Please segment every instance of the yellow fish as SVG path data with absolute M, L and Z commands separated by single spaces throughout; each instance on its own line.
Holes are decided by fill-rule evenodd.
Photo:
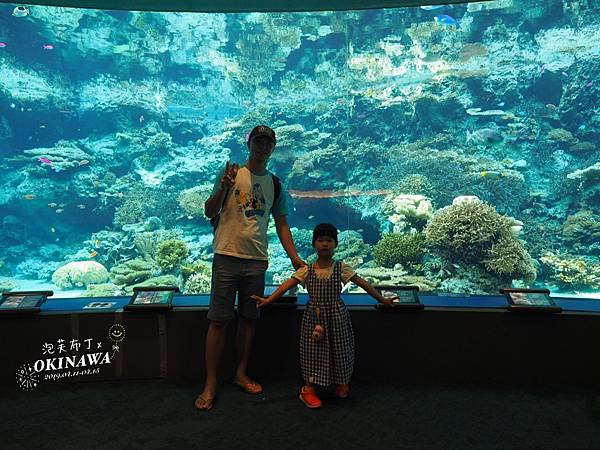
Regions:
M 96 257 L 99 254 L 94 250 L 90 252 L 89 255 L 92 258 Z

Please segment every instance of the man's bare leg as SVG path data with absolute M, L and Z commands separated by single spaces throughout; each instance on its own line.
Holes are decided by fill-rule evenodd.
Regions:
M 253 394 L 261 393 L 262 389 L 260 385 L 249 378 L 247 374 L 247 367 L 252 349 L 252 347 L 256 326 L 256 320 L 246 319 L 238 315 L 238 326 L 236 338 L 236 344 L 238 363 L 234 379 L 234 383 L 239 385 L 247 392 Z
M 198 397 L 196 401 L 196 408 L 207 410 L 212 407 L 212 401 L 216 395 L 217 387 L 217 371 L 221 357 L 224 345 L 226 326 L 228 322 L 224 321 L 210 321 L 205 344 L 205 355 L 206 375 L 205 386 L 203 392 Z

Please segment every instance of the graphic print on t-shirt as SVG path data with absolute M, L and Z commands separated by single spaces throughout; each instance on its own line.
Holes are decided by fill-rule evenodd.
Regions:
M 251 193 L 246 192 L 242 192 L 238 189 L 235 190 L 235 194 L 237 202 L 238 211 L 243 212 L 246 218 L 257 216 L 264 217 L 265 211 L 265 207 L 266 201 L 260 184 L 258 183 L 253 184 Z

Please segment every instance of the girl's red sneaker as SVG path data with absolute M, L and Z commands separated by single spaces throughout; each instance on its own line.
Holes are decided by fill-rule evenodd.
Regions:
M 316 394 L 314 387 L 310 386 L 303 386 L 300 391 L 299 398 L 307 407 L 313 409 L 322 407 L 322 402 Z

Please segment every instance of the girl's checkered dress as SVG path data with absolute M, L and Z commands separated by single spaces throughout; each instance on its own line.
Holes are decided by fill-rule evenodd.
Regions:
M 342 283 L 341 270 L 341 262 L 336 262 L 332 274 L 328 279 L 317 278 L 313 265 L 309 266 L 307 279 L 305 284 L 309 294 L 309 300 L 303 315 L 300 339 L 300 352 L 303 377 L 305 381 L 325 386 L 332 384 L 348 384 L 353 371 L 354 353 L 354 337 L 349 313 L 341 298 Z M 311 336 L 317 324 L 323 325 L 325 332 L 324 337 L 319 341 L 314 341 Z M 317 318 L 317 306 L 321 312 Z

